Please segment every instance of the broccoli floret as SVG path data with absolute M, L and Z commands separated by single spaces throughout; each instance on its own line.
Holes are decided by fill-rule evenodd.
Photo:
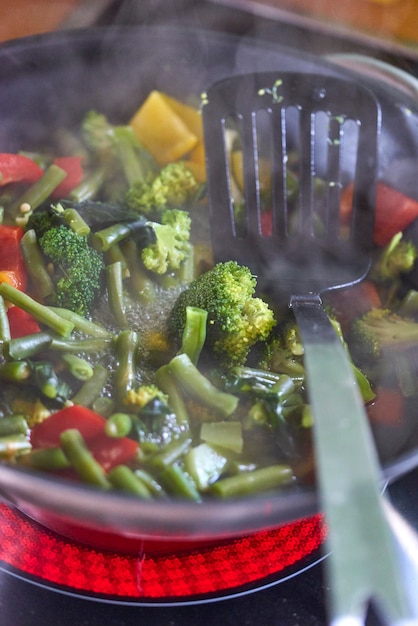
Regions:
M 305 376 L 304 359 L 304 348 L 296 322 L 294 315 L 290 312 L 284 318 L 280 320 L 265 344 L 264 349 L 264 355 L 260 358 L 259 366 L 280 374 L 286 374 L 290 376 L 295 380 L 304 381 Z
M 134 210 L 147 215 L 154 214 L 168 207 L 176 208 L 183 207 L 194 200 L 198 195 L 200 190 L 200 186 L 191 172 L 187 167 L 184 162 L 171 163 L 162 168 L 157 176 L 152 181 L 135 183 L 128 191 L 125 198 L 126 203 L 130 209 Z
M 299 357 L 304 355 L 304 349 L 299 329 L 294 318 L 285 322 L 281 332 L 285 348 L 288 353 L 294 357 Z
M 148 222 L 155 232 L 156 238 L 156 242 L 149 245 L 142 250 L 141 255 L 144 266 L 149 270 L 158 274 L 164 274 L 171 271 L 178 270 L 183 262 L 187 259 L 191 252 L 191 245 L 189 241 L 190 235 L 191 220 L 187 212 L 176 209 L 167 209 L 163 214 L 161 218 L 161 223 L 153 222 Z
M 164 393 L 154 384 L 144 384 L 136 389 L 132 389 L 128 391 L 123 402 L 125 406 L 131 408 L 134 412 L 143 410 L 147 405 L 156 400 L 165 405 L 168 405 L 168 396 Z
M 388 309 L 378 308 L 374 308 L 361 317 L 354 321 L 348 341 L 351 353 L 355 359 L 368 362 L 376 361 L 389 349 L 402 349 L 418 343 L 418 323 L 407 318 L 402 317 Z
M 51 415 L 51 410 L 47 408 L 43 402 L 38 398 L 32 400 L 27 398 L 20 397 L 13 400 L 13 410 L 16 414 L 20 414 L 24 415 L 29 428 L 33 428 L 37 424 L 43 421 Z
M 64 223 L 64 210 L 60 205 L 56 206 L 51 205 L 49 208 L 39 208 L 31 213 L 25 228 L 27 230 L 34 230 L 38 239 L 44 235 L 49 229 L 57 227 Z
M 295 355 L 291 353 L 285 345 L 281 335 L 274 333 L 265 346 L 265 356 L 261 360 L 259 364 L 260 366 L 277 373 L 289 375 L 295 380 L 304 381 L 305 377 L 305 370 L 304 366 L 303 355 Z
M 254 344 L 267 338 L 275 324 L 273 312 L 262 299 L 255 297 L 256 279 L 251 273 L 250 269 L 233 261 L 223 263 L 219 263 L 190 283 L 177 299 L 169 317 L 169 327 L 174 337 L 180 345 L 185 322 L 187 306 L 196 307 L 207 311 L 207 334 L 204 349 L 217 358 L 224 367 L 245 363 L 250 349 Z
M 299 330 L 296 323 L 294 316 L 287 317 L 279 323 L 266 344 L 266 353 L 264 358 L 259 365 L 272 371 L 289 376 L 292 380 L 300 386 L 305 386 L 304 348 L 301 339 Z M 352 362 L 353 373 L 364 401 L 367 402 L 371 401 L 375 396 L 368 379 L 362 371 Z M 329 319 L 342 343 L 347 351 L 348 359 L 352 360 L 339 322 L 328 312 Z
M 376 283 L 386 283 L 395 281 L 403 274 L 409 273 L 413 268 L 415 262 L 418 257 L 418 249 L 414 243 L 403 238 L 403 232 L 398 232 L 391 240 L 387 246 L 381 251 L 379 257 L 374 264 L 371 277 Z
M 92 248 L 88 243 L 86 237 L 79 235 L 66 226 L 62 225 L 48 229 L 40 238 L 39 243 L 41 249 L 53 266 L 53 279 L 55 291 L 49 298 L 50 304 L 66 308 L 84 316 L 89 314 L 101 289 L 101 278 L 104 265 L 102 255 Z

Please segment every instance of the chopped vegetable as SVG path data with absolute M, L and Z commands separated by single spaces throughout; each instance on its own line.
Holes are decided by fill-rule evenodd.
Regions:
M 10 333 L 12 338 L 24 337 L 31 334 L 40 332 L 40 327 L 38 323 L 32 315 L 17 306 L 9 308 L 7 313 L 10 329 Z
M 181 162 L 171 163 L 162 168 L 158 174 L 152 179 L 135 183 L 129 189 L 125 197 L 125 201 L 130 209 L 134 210 L 146 215 L 159 214 L 166 208 L 177 208 L 181 206 L 186 206 L 193 203 L 196 199 L 200 191 L 200 186 L 191 171 L 185 162 Z
M 23 236 L 24 232 L 22 228 L 17 226 L 12 226 L 1 224 L 0 227 L 0 282 L 2 279 L 18 289 L 25 290 L 27 282 L 27 276 L 22 254 L 20 247 L 20 242 Z
M 377 188 L 375 214 L 374 241 L 377 246 L 386 246 L 397 233 L 402 231 L 418 217 L 418 201 L 379 181 Z M 353 192 L 353 187 L 349 186 L 344 191 L 341 198 L 341 219 L 346 222 L 349 222 L 352 210 Z
M 204 348 L 225 364 L 244 364 L 250 349 L 254 344 L 267 338 L 275 323 L 273 312 L 262 299 L 254 297 L 256 282 L 249 269 L 232 261 L 218 264 L 195 280 L 181 293 L 172 310 L 169 322 L 172 333 L 180 342 L 185 324 L 187 306 L 200 308 L 208 312 L 207 335 Z
M 103 259 L 88 243 L 85 237 L 76 233 L 68 227 L 62 225 L 48 229 L 39 239 L 39 244 L 46 257 L 53 265 L 53 272 L 54 292 L 47 298 L 50 304 L 69 309 L 81 315 L 89 314 L 101 290 L 101 278 L 104 267 Z
M 75 187 L 80 184 L 83 177 L 82 157 L 74 156 L 70 156 L 66 157 L 58 157 L 54 159 L 54 164 L 63 170 L 66 174 L 66 176 L 60 184 L 55 188 L 51 194 L 51 199 L 60 199 L 68 197 Z
M 179 106 L 173 106 L 173 101 L 158 91 L 152 91 L 131 120 L 130 123 L 139 140 L 149 151 L 158 163 L 162 165 L 178 160 L 195 148 L 198 142 L 198 137 L 189 126 L 190 120 L 193 115 L 190 111 L 188 116 L 181 112 Z M 182 110 L 187 111 L 183 104 Z
M 151 222 L 148 224 L 153 228 L 156 238 L 155 243 L 151 243 L 142 249 L 141 256 L 145 268 L 158 274 L 164 274 L 170 271 L 179 270 L 181 266 L 187 259 L 191 252 L 191 248 L 189 242 L 191 221 L 187 212 L 176 209 L 171 209 L 164 212 L 161 219 L 161 223 Z
M 64 129 L 56 134 L 59 150 L 42 148 L 42 153 L 0 154 L 3 222 L 0 226 L 0 455 L 3 460 L 109 490 L 119 490 L 140 498 L 183 498 L 195 503 L 214 498 L 233 498 L 281 488 L 293 482 L 311 481 L 314 475 L 311 429 L 313 421 L 306 382 L 303 345 L 293 313 L 280 303 L 270 302 L 250 269 L 233 261 L 215 264 L 212 257 L 205 183 L 205 155 L 200 110 L 156 90 L 139 107 L 130 121 L 115 122 L 98 110 L 86 112 L 77 131 Z M 418 399 L 418 203 L 379 181 L 374 246 L 370 271 L 362 284 L 328 294 L 324 301 L 329 317 L 352 362 L 353 371 L 372 425 L 395 428 L 406 420 Z M 242 153 L 233 128 L 227 128 L 225 147 L 228 153 L 237 230 L 244 207 Z M 272 229 L 270 165 L 259 153 L 261 229 L 266 236 Z M 290 233 L 298 213 L 298 154 L 290 154 L 286 179 Z M 325 217 L 321 195 L 326 183 L 315 177 L 315 223 L 322 227 Z M 341 215 L 349 222 L 352 211 L 349 186 L 342 194 Z
M 27 156 L 17 154 L 1 153 L 0 156 L 0 186 L 3 186 L 12 183 L 22 182 L 30 184 L 36 182 L 43 174 L 43 169 Z

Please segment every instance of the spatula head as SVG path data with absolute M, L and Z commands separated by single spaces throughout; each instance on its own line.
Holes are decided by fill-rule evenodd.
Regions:
M 380 126 L 380 108 L 372 91 L 357 82 L 316 74 L 268 72 L 230 77 L 217 83 L 205 93 L 203 113 L 213 248 L 216 262 L 231 259 L 250 266 L 265 284 L 271 284 L 288 294 L 315 293 L 352 284 L 362 279 L 367 272 L 373 237 L 378 138 Z M 342 193 L 348 198 L 350 209 L 342 214 L 340 210 Z

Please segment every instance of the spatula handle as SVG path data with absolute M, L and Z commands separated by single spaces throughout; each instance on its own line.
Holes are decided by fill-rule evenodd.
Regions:
M 328 546 L 331 555 L 327 561 L 330 592 L 330 614 L 332 626 L 359 626 L 364 623 L 366 610 L 370 602 L 375 603 L 393 626 L 418 623 L 418 608 L 414 606 L 417 589 L 409 589 L 410 581 L 406 579 L 403 561 L 407 553 L 400 549 L 387 515 L 388 502 L 381 494 L 381 478 L 379 462 L 362 400 L 356 384 L 350 357 L 322 308 L 320 297 L 315 296 L 293 297 L 290 303 L 300 330 L 305 352 L 305 361 L 310 399 L 314 417 L 314 441 L 321 503 L 328 523 Z M 418 564 L 414 564 L 415 571 L 418 575 Z

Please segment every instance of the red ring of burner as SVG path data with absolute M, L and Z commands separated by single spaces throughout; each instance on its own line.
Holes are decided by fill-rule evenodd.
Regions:
M 174 600 L 178 601 L 199 596 L 221 595 L 230 590 L 251 585 L 259 581 L 275 575 L 292 566 L 317 550 L 325 539 L 325 527 L 322 516 L 318 515 L 272 530 L 258 532 L 252 535 L 221 542 L 217 545 L 167 554 L 119 554 L 108 551 L 103 551 L 70 541 L 45 529 L 18 512 L 4 505 L 0 505 L 0 561 L 14 569 L 36 578 L 40 582 L 88 595 L 142 601 Z

